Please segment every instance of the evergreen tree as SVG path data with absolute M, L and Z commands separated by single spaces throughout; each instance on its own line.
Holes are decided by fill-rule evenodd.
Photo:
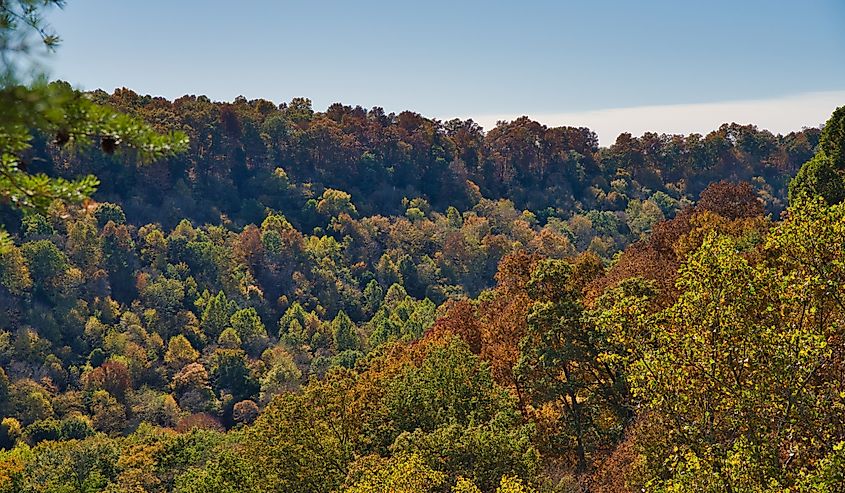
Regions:
M 345 312 L 341 310 L 332 322 L 332 333 L 336 351 L 339 353 L 348 350 L 355 350 L 360 349 L 360 341 L 354 324 Z
M 228 327 L 230 323 L 230 319 L 235 310 L 235 303 L 229 300 L 224 292 L 221 290 L 214 296 L 208 299 L 202 313 L 200 321 L 200 325 L 205 334 L 212 339 L 217 339 L 224 329 Z

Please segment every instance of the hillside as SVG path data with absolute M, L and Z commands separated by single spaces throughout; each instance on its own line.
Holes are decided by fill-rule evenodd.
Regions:
M 186 151 L 146 161 L 118 141 L 67 145 L 52 131 L 40 130 L 22 159 L 27 172 L 70 178 L 91 173 L 100 179 L 99 190 L 79 206 L 57 200 L 43 208 L 2 208 L 3 219 L 12 241 L 0 247 L 0 447 L 0 491 L 294 491 L 607 491 L 754 490 L 763 483 L 809 491 L 840 473 L 842 447 L 841 330 L 845 321 L 845 229 L 841 192 L 842 107 L 825 127 L 779 135 L 729 123 L 704 136 L 622 135 L 606 149 L 587 128 L 548 128 L 524 118 L 484 131 L 470 121 L 437 122 L 407 111 L 397 115 L 336 104 L 319 114 L 303 98 L 278 106 L 264 100 L 217 103 L 190 95 L 172 102 L 122 91 L 91 94 L 93 100 L 145 121 L 158 132 L 182 132 L 190 139 Z

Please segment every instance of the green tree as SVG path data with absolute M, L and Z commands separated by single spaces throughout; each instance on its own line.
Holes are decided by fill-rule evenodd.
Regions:
M 430 431 L 451 422 L 464 423 L 489 421 L 507 402 L 501 389 L 495 387 L 488 365 L 471 352 L 465 343 L 459 339 L 453 338 L 441 344 L 434 345 L 419 366 L 410 365 L 390 382 L 385 390 L 385 404 L 398 430 L 412 431 L 418 429 Z
M 384 295 L 383 290 L 377 280 L 374 279 L 369 281 L 365 288 L 363 293 L 364 299 L 364 308 L 368 316 L 372 316 L 380 307 Z
M 518 477 L 510 476 L 503 476 L 497 489 L 496 488 L 496 493 L 531 493 L 536 490 L 525 485 Z
M 819 150 L 830 159 L 834 167 L 841 171 L 845 170 L 845 106 L 837 108 L 825 124 L 820 136 L 819 145 Z
M 37 237 L 43 237 L 55 234 L 55 230 L 44 215 L 36 212 L 25 215 L 22 219 L 22 228 L 24 237 L 32 239 L 40 239 Z
M 203 309 L 200 321 L 200 326 L 207 336 L 212 339 L 217 339 L 223 331 L 229 326 L 230 318 L 236 309 L 235 303 L 227 298 L 226 294 L 221 290 L 214 296 L 208 299 Z
M 836 109 L 826 123 L 822 131 L 817 152 L 814 157 L 803 165 L 789 185 L 789 197 L 790 203 L 795 203 L 802 197 L 822 196 L 829 205 L 845 201 L 845 106 Z
M 259 340 L 267 337 L 267 332 L 257 312 L 253 307 L 239 310 L 232 314 L 230 321 L 230 325 L 237 333 L 241 340 L 245 344 L 250 345 Z
M 816 200 L 793 205 L 786 220 L 767 237 L 762 261 L 741 255 L 742 249 L 735 238 L 711 234 L 681 267 L 678 287 L 682 292 L 674 305 L 652 317 L 640 321 L 655 338 L 644 348 L 642 358 L 632 365 L 630 377 L 634 393 L 644 404 L 642 413 L 648 416 L 646 436 L 657 437 L 640 443 L 652 481 L 651 487 L 680 491 L 773 491 L 792 487 L 800 477 L 812 473 L 818 461 L 830 453 L 845 429 L 837 416 L 845 404 L 842 381 L 830 370 L 841 367 L 841 331 L 845 324 L 844 304 L 845 254 L 838 239 L 845 235 L 845 206 L 827 207 Z
M 261 402 L 266 404 L 276 395 L 295 390 L 299 387 L 299 383 L 302 377 L 302 373 L 296 364 L 292 355 L 280 346 L 266 350 L 262 355 L 262 359 L 269 369 L 261 379 Z
M 526 335 L 520 343 L 520 354 L 515 373 L 518 384 L 524 389 L 535 408 L 551 405 L 559 414 L 558 434 L 548 437 L 551 447 L 575 449 L 578 473 L 588 469 L 588 455 L 610 434 L 617 433 L 626 416 L 627 412 L 617 394 L 617 382 L 621 377 L 618 370 L 603 361 L 606 344 L 600 332 L 587 320 L 581 300 L 581 288 L 578 271 L 565 260 L 545 260 L 538 263 L 527 285 L 529 294 L 534 301 L 529 311 Z
M 237 349 L 221 349 L 215 351 L 211 358 L 211 370 L 213 386 L 218 392 L 223 391 L 231 394 L 235 402 L 254 398 L 258 393 L 260 387 L 250 368 L 244 351 Z
M 38 240 L 38 241 L 26 243 L 20 248 L 27 261 L 30 275 L 37 286 L 42 290 L 48 290 L 59 286 L 64 275 L 72 267 L 65 254 L 52 242 L 48 240 Z
M 384 412 L 390 425 L 381 429 L 381 436 L 372 433 L 372 438 L 394 453 L 419 454 L 432 469 L 446 473 L 452 483 L 459 477 L 469 478 L 485 491 L 493 489 L 502 475 L 509 474 L 532 478 L 538 468 L 539 456 L 532 443 L 533 427 L 525 425 L 517 410 L 515 400 L 494 383 L 489 365 L 471 352 L 466 344 L 458 338 L 430 343 L 420 363 L 406 362 L 397 374 L 390 376 L 387 381 L 378 385 L 378 392 L 383 394 L 377 406 L 377 416 Z
M 300 394 L 289 393 L 281 395 L 268 405 L 254 424 L 246 430 L 243 443 L 246 452 L 255 458 L 255 466 L 264 473 L 264 490 L 296 493 L 329 492 L 338 490 L 347 476 L 349 464 L 353 460 L 357 443 L 362 441 L 362 422 L 364 413 L 353 393 L 357 378 L 350 370 L 334 370 L 327 375 L 325 379 L 313 382 Z
M 332 322 L 332 333 L 336 350 L 340 353 L 347 350 L 355 350 L 360 349 L 360 340 L 355 325 L 345 312 L 341 311 L 337 315 Z
M 126 217 L 124 211 L 119 205 L 105 202 L 98 205 L 94 213 L 97 223 L 100 228 L 104 227 L 110 221 L 118 225 L 126 223 Z
M 267 492 L 263 478 L 263 474 L 253 465 L 252 458 L 244 455 L 240 449 L 230 446 L 218 447 L 211 452 L 207 447 L 195 447 L 185 446 L 186 452 L 195 453 L 199 452 L 209 458 L 202 465 L 193 465 L 189 456 L 181 459 L 189 465 L 184 473 L 179 475 L 175 478 L 174 493 L 240 493 L 244 491 Z
M 21 249 L 10 243 L 8 244 L 0 244 L 0 285 L 14 295 L 20 295 L 32 287 L 32 281 L 26 261 Z
M 22 425 L 26 426 L 36 421 L 54 416 L 54 410 L 51 403 L 49 394 L 42 386 L 31 380 L 18 380 L 10 387 L 9 406 L 10 406 L 11 416 L 19 420 Z
M 148 317 L 150 325 L 156 328 L 161 335 L 166 337 L 178 330 L 178 312 L 183 308 L 185 293 L 184 285 L 181 281 L 161 276 L 141 287 L 139 295 L 141 300 L 145 306 L 154 310 Z
M 794 179 L 789 184 L 789 199 L 791 203 L 795 203 L 802 197 L 822 196 L 830 205 L 845 200 L 845 179 L 840 171 L 835 168 L 832 161 L 820 152 L 801 167 Z
M 87 276 L 100 267 L 102 260 L 102 252 L 100 242 L 99 232 L 92 220 L 82 219 L 71 224 L 68 228 L 66 249 L 74 264 L 80 267 Z
M 418 454 L 424 457 L 429 466 L 436 470 L 445 473 L 453 482 L 459 477 L 470 479 L 485 491 L 491 491 L 503 475 L 509 475 L 533 478 L 536 476 L 541 457 L 531 443 L 533 428 L 519 425 L 520 418 L 515 411 L 510 413 L 501 413 L 488 423 L 463 425 L 455 423 L 440 427 L 429 433 L 419 430 L 400 434 L 392 445 L 391 450 L 395 453 Z M 439 452 L 431 454 L 432 449 Z
M 31 492 L 83 492 L 102 491 L 117 477 L 117 463 L 119 456 L 118 443 L 100 434 L 82 441 L 45 441 L 26 451 L 27 461 L 17 477 L 17 488 L 0 491 Z
M 222 332 L 218 338 L 217 343 L 220 347 L 228 349 L 240 349 L 242 345 L 242 341 L 236 330 L 230 327 Z

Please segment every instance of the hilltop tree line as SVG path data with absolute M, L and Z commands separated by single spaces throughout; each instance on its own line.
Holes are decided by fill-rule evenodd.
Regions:
M 185 96 L 172 101 L 120 89 L 111 94 L 96 90 L 89 98 L 144 120 L 161 132 L 177 131 L 189 136 L 189 151 L 144 166 L 124 157 L 78 149 L 62 152 L 63 135 L 39 133 L 30 150 L 29 169 L 59 176 L 97 175 L 101 183 L 96 198 L 122 205 L 131 224 L 157 223 L 169 228 L 186 218 L 196 224 L 230 222 L 238 226 L 261 223 L 267 208 L 281 211 L 299 229 L 305 232 L 322 225 L 318 204 L 324 194 L 339 190 L 349 194 L 359 216 L 409 214 L 408 201 L 424 200 L 426 208 L 411 204 L 412 214 L 427 213 L 426 207 L 444 213 L 450 205 L 462 211 L 472 208 L 480 197 L 510 200 L 518 210 L 529 210 L 543 225 L 549 218 L 565 219 L 592 211 L 621 213 L 640 208 L 654 214 L 670 215 L 678 204 L 694 200 L 712 181 L 748 181 L 761 195 L 769 212 L 783 211 L 788 180 L 812 156 L 819 139 L 819 129 L 807 129 L 779 136 L 751 125 L 726 124 L 706 135 L 622 134 L 608 147 L 599 148 L 596 134 L 586 128 L 546 126 L 525 117 L 485 130 L 471 120 L 437 121 L 409 111 L 388 114 L 381 110 L 333 104 L 324 113 L 313 110 L 310 100 L 299 98 L 277 105 L 269 101 L 240 98 L 231 103 L 213 102 L 203 96 Z

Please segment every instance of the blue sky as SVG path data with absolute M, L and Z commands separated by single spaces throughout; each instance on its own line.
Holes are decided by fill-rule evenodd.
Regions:
M 620 0 L 488 2 L 469 0 L 410 2 L 386 1 L 164 1 L 70 0 L 65 8 L 52 13 L 49 19 L 64 41 L 49 63 L 53 77 L 65 79 L 84 89 L 128 87 L 140 92 L 173 98 L 183 94 L 205 94 L 216 100 L 230 100 L 239 95 L 281 102 L 298 96 L 311 97 L 317 110 L 336 102 L 383 107 L 390 112 L 411 109 L 437 118 L 473 117 L 489 126 L 496 119 L 528 114 L 557 125 L 559 118 L 590 120 L 583 115 L 626 109 L 625 116 L 606 117 L 623 129 L 646 121 L 631 113 L 630 109 L 662 107 L 682 115 L 689 106 L 767 101 L 769 106 L 798 97 L 828 98 L 807 116 L 775 113 L 783 120 L 768 126 L 818 125 L 821 109 L 845 98 L 845 0 L 624 1 Z M 687 131 L 684 125 L 669 123 L 665 131 Z M 804 103 L 789 111 L 799 113 Z

